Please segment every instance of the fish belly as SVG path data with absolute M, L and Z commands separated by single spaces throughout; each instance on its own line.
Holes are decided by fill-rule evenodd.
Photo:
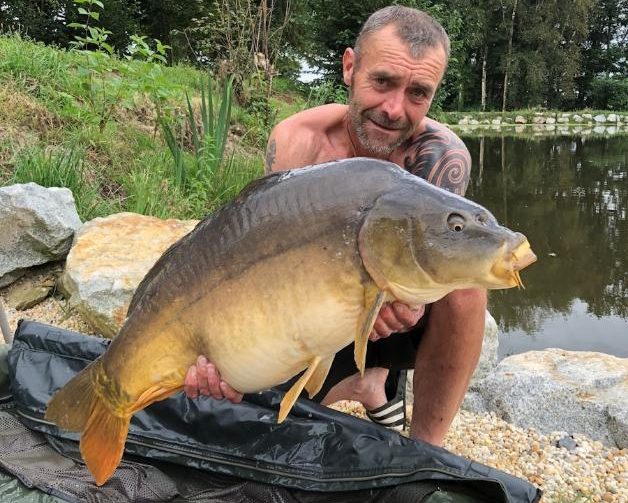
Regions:
M 364 302 L 364 292 L 360 273 L 350 260 L 317 246 L 311 245 L 260 262 L 239 277 L 225 281 L 197 307 L 197 314 L 190 315 L 191 319 L 203 320 L 201 330 L 207 356 L 216 364 L 224 380 L 240 392 L 253 392 L 269 388 L 285 381 L 307 367 L 315 356 L 325 357 L 332 355 L 355 339 Z

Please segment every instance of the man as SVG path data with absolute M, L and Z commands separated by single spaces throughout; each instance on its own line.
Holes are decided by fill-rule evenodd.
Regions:
M 470 157 L 462 142 L 450 130 L 425 116 L 445 71 L 449 54 L 449 40 L 443 28 L 427 14 L 407 7 L 391 6 L 375 12 L 363 26 L 354 49 L 347 48 L 343 56 L 343 77 L 349 91 L 349 105 L 330 104 L 301 112 L 279 123 L 272 132 L 268 143 L 266 172 L 279 171 L 340 159 L 361 156 L 389 160 L 441 187 L 463 195 L 469 181 Z M 338 353 L 323 389 L 314 399 L 326 405 L 342 400 L 358 400 L 370 411 L 385 410 L 388 399 L 384 386 L 389 369 L 414 368 L 414 405 L 410 431 L 411 436 L 440 446 L 459 407 L 480 354 L 484 328 L 486 293 L 483 289 L 457 290 L 429 306 L 407 306 L 398 302 L 383 306 L 371 334 L 367 355 L 367 371 L 362 379 L 355 371 L 352 345 Z M 185 391 L 191 398 L 201 393 L 238 402 L 243 396 L 221 380 L 216 368 L 202 356 L 187 374 Z

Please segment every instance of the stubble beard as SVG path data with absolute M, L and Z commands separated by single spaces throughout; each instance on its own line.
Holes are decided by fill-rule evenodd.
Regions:
M 370 155 L 374 157 L 388 157 L 411 136 L 413 131 L 411 126 L 403 121 L 392 121 L 386 116 L 371 109 L 361 110 L 350 89 L 348 102 L 350 123 L 362 148 Z M 377 124 L 394 129 L 398 129 L 400 134 L 395 140 L 389 143 L 385 143 L 372 138 L 368 134 L 364 126 L 367 120 L 371 120 Z

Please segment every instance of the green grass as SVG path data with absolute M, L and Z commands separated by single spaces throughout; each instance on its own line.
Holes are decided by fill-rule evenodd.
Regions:
M 185 92 L 198 101 L 207 74 L 190 66 L 159 67 L 157 77 L 148 83 L 154 87 L 144 92 L 138 86 L 138 77 L 155 68 L 143 62 L 111 60 L 112 76 L 119 84 L 111 89 L 116 102 L 111 111 L 111 118 L 103 123 L 98 110 L 90 104 L 89 89 L 84 72 L 86 64 L 85 55 L 35 43 L 18 35 L 1 35 L 0 40 L 0 126 L 4 135 L 0 144 L 0 182 L 5 183 L 35 182 L 45 186 L 65 186 L 73 191 L 80 216 L 85 220 L 121 211 L 131 211 L 166 218 L 201 218 L 235 195 L 252 179 L 262 174 L 263 150 L 251 152 L 250 146 L 231 145 L 229 154 L 202 185 L 198 184 L 185 194 L 174 183 L 174 164 L 157 125 L 155 102 L 149 93 L 155 91 L 163 93 L 162 110 L 167 116 L 185 111 Z M 243 141 L 254 133 L 246 130 Z M 192 150 L 189 145 L 185 156 L 191 155 Z

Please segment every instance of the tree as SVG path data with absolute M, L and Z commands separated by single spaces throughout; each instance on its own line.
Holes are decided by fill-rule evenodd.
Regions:
M 503 92 L 502 109 L 503 113 L 506 109 L 507 96 L 509 73 L 512 57 L 512 51 L 514 31 L 518 0 L 514 0 L 511 17 L 509 33 L 508 40 L 508 48 L 506 58 L 504 74 Z
M 628 0 L 598 0 L 595 8 L 592 12 L 589 21 L 589 33 L 582 45 L 582 62 L 580 74 L 576 80 L 577 84 L 577 104 L 581 106 L 596 106 L 600 104 L 599 93 L 602 88 L 607 89 L 609 84 L 612 85 L 613 78 L 617 79 L 621 89 L 621 80 L 625 81 L 628 77 Z

